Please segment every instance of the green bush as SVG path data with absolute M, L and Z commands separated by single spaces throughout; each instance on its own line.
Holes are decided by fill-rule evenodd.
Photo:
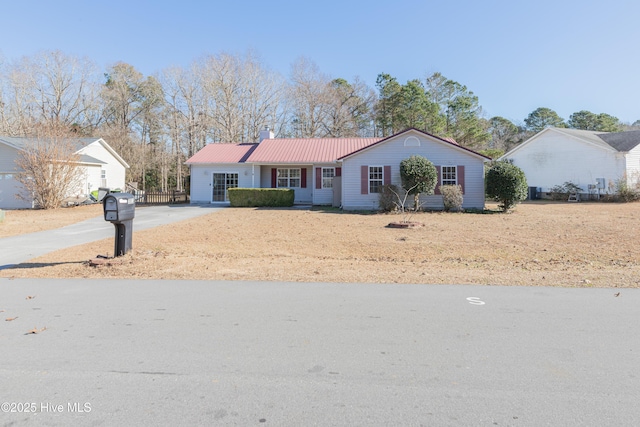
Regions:
M 379 209 L 383 212 L 390 212 L 395 211 L 398 207 L 399 200 L 398 196 L 401 190 L 395 185 L 391 184 L 386 184 L 381 187 L 379 195 Z
M 400 173 L 402 182 L 402 186 L 406 189 L 409 194 L 414 196 L 414 209 L 418 210 L 420 204 L 419 199 L 420 194 L 430 195 L 433 194 L 438 178 L 437 170 L 433 163 L 424 157 L 418 155 L 414 155 L 400 162 Z
M 230 205 L 234 207 L 289 207 L 294 205 L 294 190 L 281 188 L 276 189 L 272 188 L 229 188 L 228 193 Z
M 518 203 L 527 198 L 528 187 L 525 174 L 520 168 L 506 161 L 500 161 L 492 164 L 487 171 L 485 184 L 486 196 L 500 203 L 499 207 L 505 212 L 512 208 Z
M 463 198 L 463 194 L 461 185 L 441 185 L 439 188 L 440 192 L 443 196 L 444 210 L 448 212 L 457 212 L 462 210 Z

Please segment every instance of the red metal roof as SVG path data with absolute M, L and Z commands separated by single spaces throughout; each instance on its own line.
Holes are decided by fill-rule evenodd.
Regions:
M 381 140 L 381 138 L 315 138 L 313 139 L 265 139 L 258 146 L 249 156 L 246 162 L 259 163 L 314 163 L 333 162 L 340 157 L 356 151 L 373 144 Z
M 207 145 L 195 154 L 186 162 L 187 164 L 202 163 L 241 163 L 246 161 L 247 157 L 251 154 L 258 144 L 242 144 L 220 143 L 213 143 Z

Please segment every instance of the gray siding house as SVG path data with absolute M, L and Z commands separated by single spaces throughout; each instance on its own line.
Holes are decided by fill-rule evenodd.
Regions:
M 386 138 L 329 138 L 307 139 L 277 139 L 268 129 L 262 133 L 260 142 L 253 144 L 209 144 L 187 161 L 191 171 L 191 203 L 228 203 L 227 189 L 235 187 L 250 188 L 292 188 L 295 192 L 295 203 L 305 204 L 341 206 L 344 210 L 378 210 L 379 195 L 378 188 L 383 184 L 401 185 L 399 166 L 401 161 L 413 155 L 420 155 L 431 161 L 438 169 L 438 184 L 458 184 L 462 186 L 464 194 L 463 208 L 484 209 L 484 164 L 489 158 L 446 139 L 440 138 L 416 129 L 409 129 Z M 423 206 L 428 209 L 443 209 L 443 200 L 440 194 L 422 197 Z

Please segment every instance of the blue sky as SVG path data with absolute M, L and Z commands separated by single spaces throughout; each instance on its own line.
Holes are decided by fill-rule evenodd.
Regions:
M 357 76 L 373 87 L 378 73 L 389 73 L 402 83 L 437 71 L 465 85 L 477 95 L 488 117 L 500 115 L 520 124 L 536 107 L 550 107 L 566 119 L 574 112 L 583 110 L 614 115 L 624 122 L 640 120 L 640 3 L 636 0 L 483 0 L 416 1 L 412 0 L 370 1 L 351 0 L 314 2 L 281 0 L 262 1 L 120 0 L 101 2 L 90 0 L 0 0 L 1 27 L 0 57 L 9 62 L 45 50 L 59 49 L 67 54 L 88 57 L 103 69 L 118 61 L 127 62 L 145 74 L 153 74 L 173 65 L 186 66 L 203 55 L 224 52 L 243 54 L 248 50 L 257 52 L 267 66 L 287 76 L 294 61 L 301 55 L 315 62 L 323 73 L 351 80 Z

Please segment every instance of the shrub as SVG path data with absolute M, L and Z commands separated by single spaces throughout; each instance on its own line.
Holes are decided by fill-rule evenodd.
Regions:
M 552 200 L 567 200 L 570 194 L 575 194 L 583 192 L 584 190 L 576 184 L 570 181 L 568 181 L 561 185 L 556 185 L 550 189 L 551 196 Z
M 624 178 L 615 181 L 615 188 L 616 192 L 617 200 L 623 202 L 630 202 L 640 200 L 640 191 L 628 185 L 627 180 Z
M 463 194 L 461 185 L 441 185 L 439 188 L 442 195 L 443 195 L 444 209 L 445 211 L 450 212 L 450 211 L 457 212 L 462 210 L 463 198 Z
M 419 207 L 419 197 L 420 193 L 429 195 L 433 193 L 438 179 L 436 167 L 426 158 L 418 155 L 414 155 L 401 161 L 400 166 L 400 173 L 403 187 L 407 190 L 407 194 L 414 195 L 414 207 L 417 211 Z
M 557 201 L 562 200 L 566 200 L 568 196 L 569 195 L 565 193 L 565 188 L 561 185 L 555 185 L 554 187 L 550 188 L 550 195 L 551 199 Z
M 400 194 L 399 189 L 396 185 L 390 184 L 386 184 L 381 187 L 379 195 L 379 209 L 383 212 L 390 212 L 395 211 L 398 207 L 398 194 Z
M 526 199 L 528 188 L 525 174 L 520 168 L 508 162 L 500 161 L 492 164 L 487 171 L 485 185 L 487 197 L 499 202 L 499 207 L 505 212 L 512 208 L 521 201 Z
M 281 188 L 280 189 L 266 188 L 229 188 L 228 193 L 230 204 L 234 207 L 289 207 L 294 205 L 294 190 Z

